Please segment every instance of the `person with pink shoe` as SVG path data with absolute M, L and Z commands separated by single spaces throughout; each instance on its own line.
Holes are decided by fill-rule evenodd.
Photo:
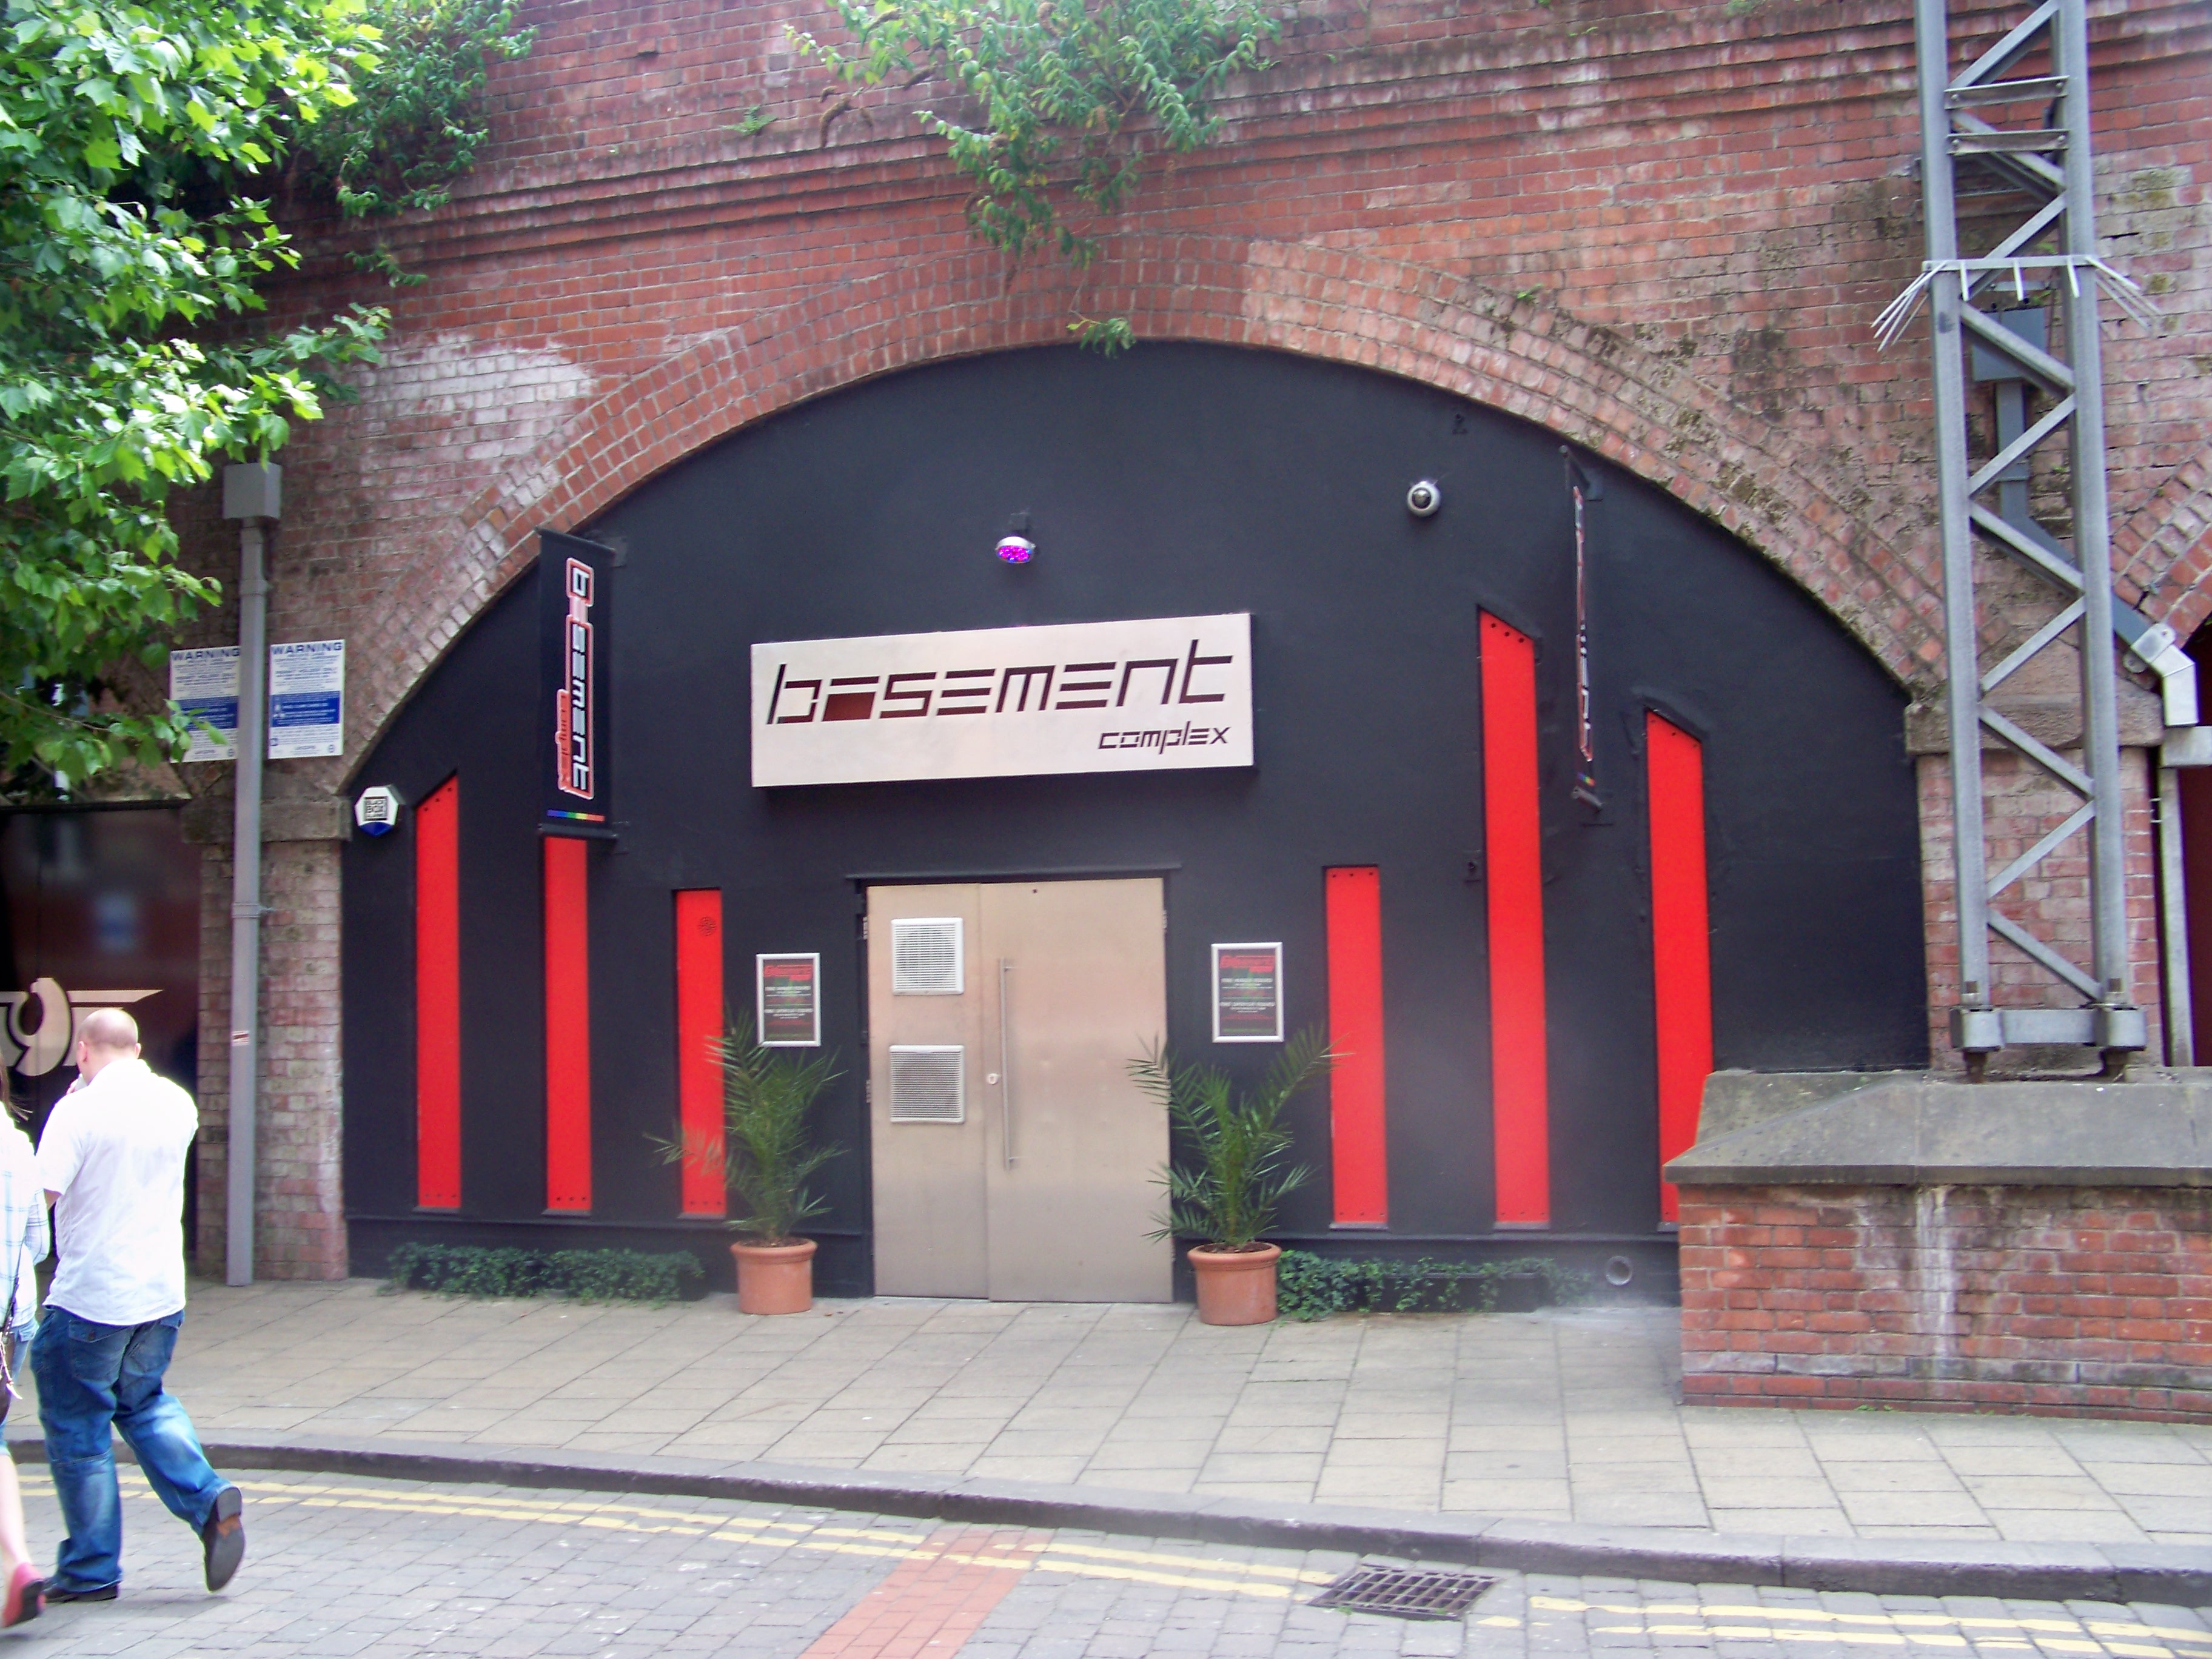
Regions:
M 15 1119 L 4 1065 L 0 1065 L 0 1285 L 6 1285 L 5 1337 L 0 1337 L 0 1425 L 17 1395 L 18 1370 L 34 1330 L 37 1300 L 36 1268 L 50 1249 L 46 1207 L 32 1146 Z M 33 1563 L 28 1546 L 19 1484 L 12 1455 L 0 1447 L 0 1573 L 5 1576 L 4 1592 L 0 1592 L 0 1628 L 12 1627 L 36 1618 L 43 1609 L 44 1577 Z

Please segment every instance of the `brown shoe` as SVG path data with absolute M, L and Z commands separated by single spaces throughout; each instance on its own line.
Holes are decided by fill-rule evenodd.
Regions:
M 218 1492 L 209 1518 L 202 1528 L 205 1584 L 210 1592 L 220 1591 L 229 1583 L 244 1559 L 246 1542 L 242 1522 L 242 1495 L 236 1486 L 227 1486 Z

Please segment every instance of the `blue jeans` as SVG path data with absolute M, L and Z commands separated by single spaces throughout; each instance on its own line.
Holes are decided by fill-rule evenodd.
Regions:
M 228 1486 L 210 1466 L 185 1409 L 162 1386 L 184 1313 L 132 1327 L 102 1325 L 50 1304 L 40 1323 L 31 1357 L 50 1468 L 69 1534 L 57 1553 L 53 1586 L 70 1589 L 98 1589 L 119 1583 L 122 1524 L 112 1437 L 118 1431 L 132 1449 L 150 1486 L 173 1514 L 198 1530 L 210 1516 L 217 1494 Z

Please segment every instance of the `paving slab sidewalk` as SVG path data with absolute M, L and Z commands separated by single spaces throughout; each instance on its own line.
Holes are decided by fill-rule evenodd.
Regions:
M 2212 1545 L 2212 1427 L 1984 1415 L 1681 1407 L 1672 1307 L 1615 1306 L 1520 1315 L 1353 1316 L 1245 1329 L 1207 1328 L 1185 1306 L 1006 1304 L 895 1298 L 823 1303 L 808 1316 L 747 1318 L 726 1294 L 662 1308 L 384 1295 L 372 1280 L 331 1285 L 197 1285 L 171 1382 L 209 1437 L 260 1433 L 732 1460 L 1295 1504 L 1321 1504 L 1607 1526 L 1960 1542 Z M 19 1409 L 8 1426 L 34 1434 L 35 1413 Z

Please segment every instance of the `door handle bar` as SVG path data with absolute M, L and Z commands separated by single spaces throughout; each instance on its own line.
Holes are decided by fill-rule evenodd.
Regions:
M 1008 997 L 1009 975 L 1012 963 L 1004 957 L 999 960 L 999 1042 L 1000 1059 L 1000 1073 L 1002 1110 L 1002 1150 L 1005 1167 L 1009 1170 L 1015 1166 L 1013 1083 L 1010 1065 Z

